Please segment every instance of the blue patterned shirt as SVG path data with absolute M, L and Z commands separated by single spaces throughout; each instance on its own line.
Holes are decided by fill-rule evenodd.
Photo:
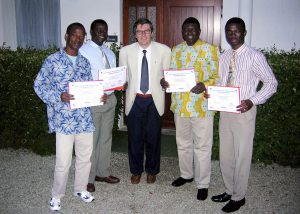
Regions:
M 85 58 L 79 53 L 77 57 L 74 65 L 65 52 L 63 48 L 59 51 L 47 57 L 44 62 L 34 82 L 34 90 L 39 97 L 47 106 L 47 112 L 49 129 L 49 133 L 56 132 L 68 135 L 93 132 L 95 129 L 92 118 L 91 108 L 70 109 L 69 102 L 61 102 L 61 93 L 68 91 L 68 82 L 85 81 L 92 80 L 91 67 L 87 59 Z

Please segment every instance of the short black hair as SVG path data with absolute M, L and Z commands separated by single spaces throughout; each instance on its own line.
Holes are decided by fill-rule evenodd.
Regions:
M 76 22 L 71 24 L 67 27 L 66 33 L 69 34 L 74 30 L 78 28 L 82 28 L 84 32 L 85 35 L 86 33 L 84 26 L 80 23 Z
M 97 24 L 101 24 L 105 25 L 108 30 L 108 25 L 106 21 L 102 19 L 97 19 L 95 20 L 91 23 L 90 29 L 91 31 L 95 29 L 95 27 Z
M 234 18 L 230 18 L 227 22 L 225 26 L 225 31 L 226 31 L 229 25 L 232 24 L 236 24 L 240 25 L 243 31 L 245 32 L 246 30 L 245 22 L 243 21 L 244 20 L 238 17 L 232 17 Z
M 151 32 L 153 32 L 153 28 L 154 30 L 152 22 L 148 19 L 146 18 L 139 18 L 139 20 L 138 18 L 134 24 L 133 29 L 133 33 L 136 34 L 137 25 L 142 24 L 140 25 L 149 24 L 150 26 Z
M 185 19 L 182 25 L 182 30 L 183 28 L 183 26 L 187 24 L 195 24 L 199 29 L 200 30 L 201 30 L 199 21 L 194 17 L 190 17 L 186 19 Z

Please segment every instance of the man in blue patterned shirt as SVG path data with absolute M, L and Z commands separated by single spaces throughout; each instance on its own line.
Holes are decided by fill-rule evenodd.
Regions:
M 69 101 L 75 98 L 68 91 L 68 82 L 87 81 L 92 80 L 91 67 L 87 59 L 82 56 L 78 51 L 83 44 L 86 33 L 84 26 L 79 23 L 73 23 L 68 26 L 65 36 L 66 43 L 66 47 L 55 53 L 47 57 L 42 66 L 34 82 L 34 89 L 36 93 L 47 106 L 49 133 L 56 132 L 56 163 L 54 173 L 54 179 L 52 191 L 52 197 L 49 203 L 49 209 L 57 211 L 61 209 L 61 204 L 60 200 L 65 194 L 66 186 L 70 167 L 72 160 L 73 144 L 75 144 L 76 161 L 75 168 L 74 195 L 78 197 L 85 202 L 92 202 L 94 198 L 86 189 L 89 174 L 91 166 L 90 157 L 92 153 L 93 145 L 93 132 L 95 129 L 92 118 L 92 113 L 90 107 L 75 109 L 70 109 Z M 104 95 L 101 101 L 106 102 L 107 95 Z

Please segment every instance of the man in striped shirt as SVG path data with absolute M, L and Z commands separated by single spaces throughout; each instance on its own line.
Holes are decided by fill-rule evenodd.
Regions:
M 225 27 L 226 38 L 232 49 L 226 51 L 220 56 L 219 75 L 219 85 L 224 86 L 232 85 L 240 88 L 241 103 L 236 109 L 242 113 L 238 114 L 221 112 L 219 126 L 220 148 L 220 165 L 225 187 L 225 193 L 214 196 L 211 198 L 215 202 L 223 202 L 230 201 L 221 210 L 228 213 L 237 210 L 245 204 L 245 196 L 247 189 L 249 175 L 252 156 L 253 145 L 253 141 L 255 130 L 256 106 L 264 103 L 276 92 L 278 83 L 271 69 L 262 53 L 250 47 L 243 42 L 246 35 L 246 30 L 244 21 L 239 18 L 235 17 L 228 20 Z M 263 84 L 262 88 L 257 92 L 257 87 L 260 80 Z M 234 67 L 231 63 L 234 56 Z

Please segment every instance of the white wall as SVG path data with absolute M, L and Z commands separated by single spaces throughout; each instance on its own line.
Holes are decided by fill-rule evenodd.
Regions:
M 251 37 L 251 46 L 258 48 L 270 48 L 274 46 L 280 49 L 290 51 L 296 42 L 296 48 L 300 49 L 300 0 L 223 0 L 223 16 L 221 22 L 221 45 L 222 49 L 230 48 L 226 41 L 224 33 L 224 27 L 227 20 L 232 17 L 239 15 L 239 4 L 244 1 L 253 1 L 252 27 Z M 60 0 L 61 14 L 61 40 L 63 45 L 65 44 L 64 37 L 65 32 L 68 25 L 73 22 L 81 22 L 85 27 L 87 31 L 88 39 L 90 39 L 89 31 L 91 22 L 95 19 L 101 18 L 107 21 L 109 28 L 109 35 L 118 35 L 118 43 L 122 42 L 122 28 L 123 24 L 122 5 L 123 0 Z M 10 47 L 15 48 L 17 42 L 14 0 L 0 0 L 0 46 L 4 42 Z
M 252 32 L 253 30 L 252 39 L 252 46 L 257 47 L 272 47 L 274 44 L 276 48 L 286 50 L 290 50 L 294 47 L 294 43 L 296 43 L 296 48 L 300 49 L 300 0 L 254 0 L 253 5 L 254 11 L 253 9 Z
M 223 0 L 223 7 L 221 23 L 221 48 L 225 50 L 226 49 L 230 48 L 226 40 L 224 31 L 225 25 L 228 19 L 229 19 L 232 17 L 236 17 L 240 14 L 238 14 L 239 4 L 239 0 Z
M 79 22 L 84 25 L 87 32 L 87 38 L 89 39 L 91 38 L 90 33 L 90 25 L 93 20 L 98 19 L 102 19 L 106 21 L 108 25 L 108 35 L 118 35 L 118 44 L 120 43 L 121 35 L 121 31 L 123 23 L 121 22 L 122 12 L 122 0 L 60 0 L 61 14 L 61 34 L 62 32 L 61 38 L 62 44 L 65 45 L 64 34 L 65 36 L 66 29 L 68 25 L 74 22 Z
M 253 2 L 252 27 L 252 31 L 247 33 L 249 37 L 251 34 L 251 46 L 258 48 L 270 48 L 275 45 L 276 48 L 288 51 L 295 47 L 298 49 L 300 48 L 300 0 L 252 0 Z M 223 16 L 221 26 L 221 45 L 222 49 L 226 49 L 230 48 L 225 39 L 224 27 L 228 19 L 234 16 L 239 16 L 239 4 L 243 1 L 252 1 L 250 0 L 223 0 Z M 296 43 L 296 46 L 293 44 Z

